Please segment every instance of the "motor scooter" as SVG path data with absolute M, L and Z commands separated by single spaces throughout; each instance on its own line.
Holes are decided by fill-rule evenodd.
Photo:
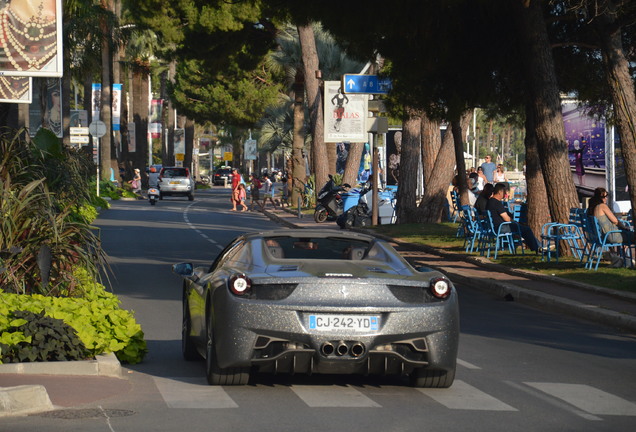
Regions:
M 372 219 L 371 209 L 368 204 L 367 195 L 372 189 L 372 181 L 367 181 L 362 187 L 359 193 L 359 197 L 357 205 L 353 206 L 348 209 L 337 218 L 336 222 L 342 229 L 356 227 L 362 227 L 371 225 Z
M 155 205 L 157 201 L 160 197 L 160 192 L 158 188 L 156 187 L 149 187 L 147 194 L 148 195 L 148 199 L 151 205 Z
M 336 186 L 332 175 L 329 173 L 329 180 L 318 193 L 317 202 L 314 214 L 314 219 L 316 223 L 321 223 L 327 220 L 334 220 L 343 213 L 344 204 L 340 193 L 352 187 L 346 183 Z

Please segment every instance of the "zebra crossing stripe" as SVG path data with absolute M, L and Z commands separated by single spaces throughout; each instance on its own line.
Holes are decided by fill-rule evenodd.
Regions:
M 493 411 L 519 411 L 515 408 L 506 404 L 468 384 L 460 380 L 455 380 L 452 386 L 447 389 L 432 389 L 418 388 L 417 390 L 450 409 L 474 410 Z
M 238 408 L 238 406 L 230 396 L 225 392 L 221 386 L 212 386 L 208 385 L 204 378 L 188 377 L 169 378 L 153 377 L 156 385 L 164 400 L 169 408 L 209 409 L 228 408 Z
M 636 416 L 636 404 L 611 394 L 587 385 L 577 384 L 553 383 L 529 382 L 523 383 L 566 402 L 579 409 L 591 414 L 598 415 Z
M 381 407 L 376 403 L 357 390 L 349 386 L 298 386 L 294 385 L 291 388 L 296 395 L 306 404 L 310 407 L 331 407 L 350 408 Z

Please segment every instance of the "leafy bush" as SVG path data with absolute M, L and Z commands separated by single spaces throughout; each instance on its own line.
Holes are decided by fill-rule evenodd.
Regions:
M 19 331 L 9 331 L 15 327 L 10 316 L 13 311 L 23 310 L 38 313 L 42 312 L 49 317 L 62 320 L 76 331 L 79 338 L 91 355 L 113 352 L 121 362 L 133 364 L 140 362 L 148 351 L 141 326 L 137 324 L 132 313 L 120 308 L 120 302 L 116 296 L 106 291 L 102 285 L 93 281 L 87 271 L 76 271 L 78 279 L 82 281 L 81 288 L 84 292 L 83 298 L 68 298 L 48 297 L 40 295 L 19 295 L 0 292 L 0 343 L 10 346 L 22 343 L 29 338 Z
M 39 313 L 28 311 L 12 311 L 8 317 L 10 324 L 6 331 L 6 334 L 22 333 L 24 339 L 15 344 L 5 345 L 0 338 L 0 348 L 2 352 L 2 360 L 9 363 L 24 362 L 82 360 L 88 358 L 90 354 L 72 327 L 60 320 L 45 316 L 43 312 Z

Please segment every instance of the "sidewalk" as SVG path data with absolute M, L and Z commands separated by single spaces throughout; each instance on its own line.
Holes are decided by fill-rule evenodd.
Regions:
M 511 269 L 491 262 L 483 258 L 445 252 L 431 248 L 385 239 L 391 242 L 398 251 L 414 266 L 427 266 L 440 270 L 463 289 L 467 287 L 485 291 L 509 301 L 515 301 L 548 311 L 567 315 L 636 333 L 636 295 L 529 272 Z M 115 356 L 111 354 L 93 361 L 33 363 L 0 365 L 0 417 L 26 414 L 51 410 L 61 407 L 75 407 L 100 400 L 127 391 L 129 386 L 126 376 Z M 298 213 L 267 207 L 263 214 L 282 225 L 293 228 L 313 228 L 341 230 L 334 222 L 315 223 L 311 214 L 298 219 Z

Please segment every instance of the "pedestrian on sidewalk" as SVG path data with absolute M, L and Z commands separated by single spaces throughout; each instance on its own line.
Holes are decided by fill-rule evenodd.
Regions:
M 261 205 L 261 210 L 264 210 L 268 200 L 272 203 L 272 205 L 276 210 L 276 204 L 273 198 L 274 194 L 274 186 L 266 173 L 263 177 L 263 201 Z

